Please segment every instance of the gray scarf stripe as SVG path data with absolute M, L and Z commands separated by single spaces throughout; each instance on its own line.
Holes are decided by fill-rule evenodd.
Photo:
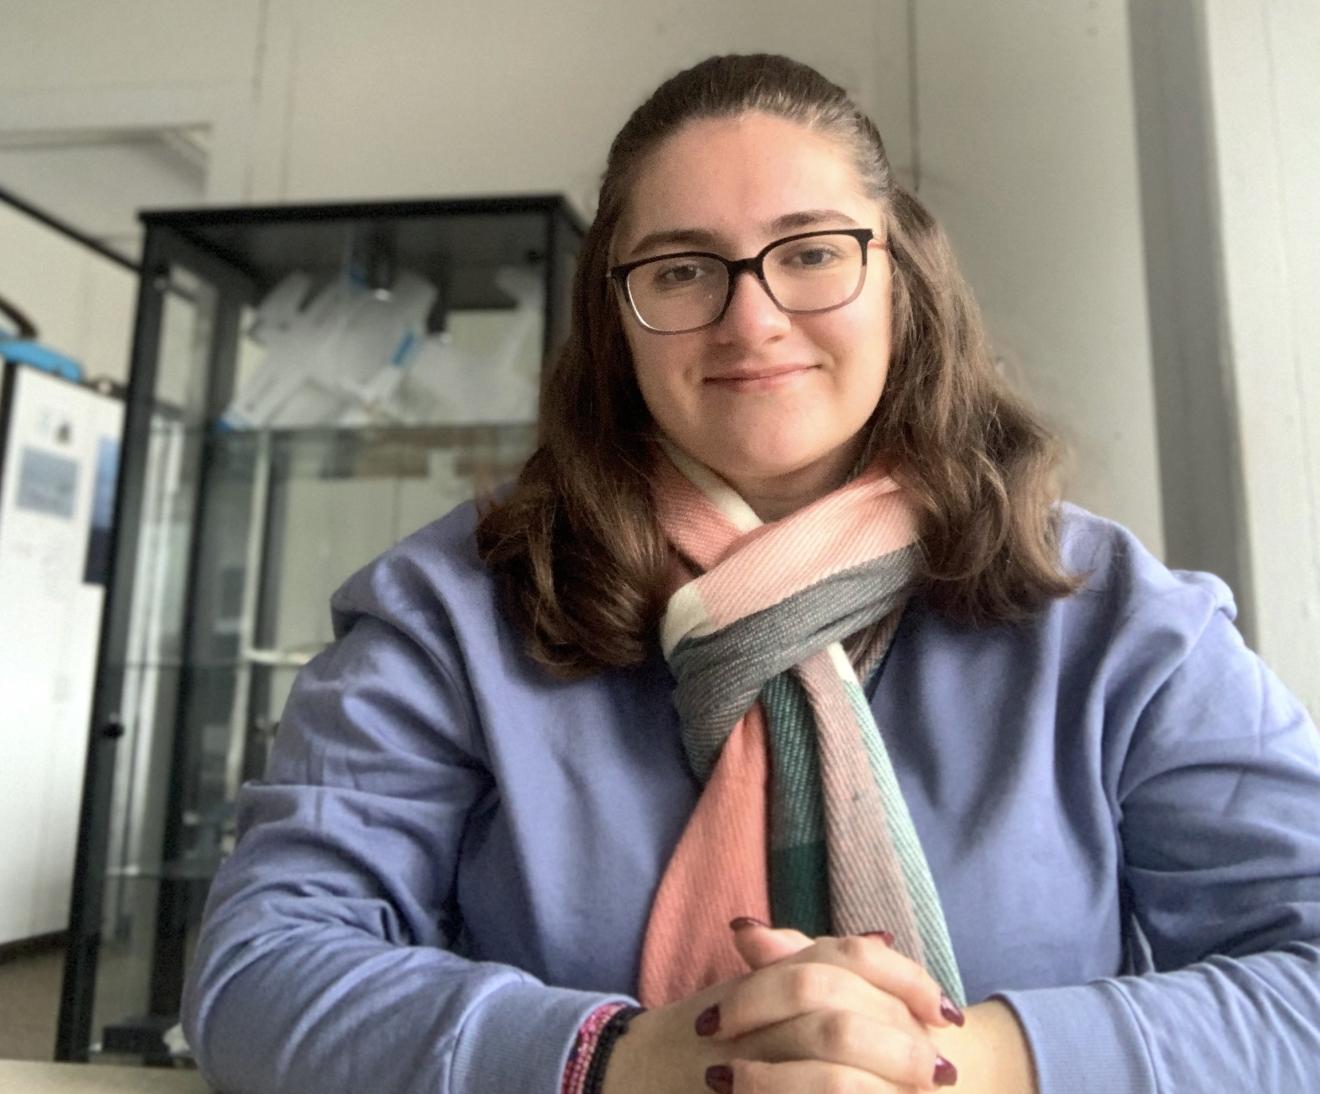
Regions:
M 693 771 L 704 783 L 729 732 L 752 705 L 768 681 L 833 642 L 839 641 L 890 614 L 907 594 L 920 554 L 915 543 L 858 567 L 839 572 L 762 611 L 751 614 L 713 634 L 680 642 L 669 658 L 676 680 L 675 701 L 684 730 L 683 739 Z M 857 608 L 840 610 L 842 604 L 856 604 Z

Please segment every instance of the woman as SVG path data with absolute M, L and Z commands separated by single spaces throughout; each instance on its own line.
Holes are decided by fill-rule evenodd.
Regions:
M 349 580 L 333 599 L 338 640 L 299 676 L 265 782 L 244 789 L 239 845 L 215 882 L 186 1000 L 186 1029 L 202 1067 L 220 1086 L 244 1091 L 913 1091 L 952 1084 L 973 1091 L 1305 1090 L 1320 1049 L 1320 759 L 1307 715 L 1237 638 L 1228 591 L 1211 576 L 1168 572 L 1123 529 L 1051 500 L 1052 439 L 995 378 L 974 306 L 936 224 L 892 176 L 877 131 L 838 88 L 794 61 L 762 56 L 713 58 L 663 84 L 616 137 L 575 284 L 573 332 L 546 392 L 541 445 L 513 489 L 480 516 L 469 506 L 419 532 Z

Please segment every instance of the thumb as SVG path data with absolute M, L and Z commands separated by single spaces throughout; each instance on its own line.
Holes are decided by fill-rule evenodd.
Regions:
M 761 924 L 745 922 L 733 929 L 735 947 L 750 969 L 756 970 L 784 959 L 812 945 L 813 940 L 801 932 L 791 929 L 776 929 Z

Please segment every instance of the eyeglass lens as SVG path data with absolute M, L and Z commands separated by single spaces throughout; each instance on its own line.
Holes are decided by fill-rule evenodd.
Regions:
M 764 254 L 763 267 L 765 286 L 779 308 L 792 313 L 825 310 L 847 303 L 857 292 L 864 271 L 862 243 L 851 234 L 824 234 L 782 242 Z M 711 324 L 725 307 L 729 287 L 727 266 L 713 258 L 690 255 L 663 256 L 634 268 L 628 275 L 628 293 L 640 320 L 656 331 L 678 332 Z

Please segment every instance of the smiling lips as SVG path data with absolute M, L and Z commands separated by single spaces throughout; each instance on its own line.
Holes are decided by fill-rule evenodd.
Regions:
M 725 390 L 742 392 L 767 390 L 789 383 L 818 366 L 811 365 L 790 364 L 738 370 L 706 377 L 704 382 Z

